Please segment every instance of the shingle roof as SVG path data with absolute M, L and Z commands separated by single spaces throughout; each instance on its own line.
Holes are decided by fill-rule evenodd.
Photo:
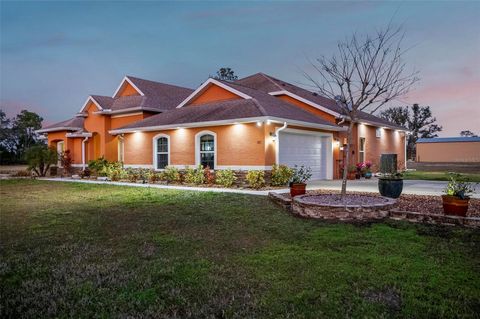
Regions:
M 316 125 L 320 125 L 334 129 L 339 127 L 311 113 L 274 97 L 266 93 L 231 82 L 221 81 L 223 83 L 239 91 L 252 97 L 251 99 L 239 99 L 213 102 L 201 104 L 193 106 L 186 106 L 161 113 L 122 127 L 116 130 L 124 130 L 140 128 L 151 127 L 174 125 L 180 125 L 190 123 L 208 122 L 229 120 L 244 119 L 260 117 L 270 117 L 302 122 L 307 122 Z
M 80 116 L 79 116 L 60 122 L 56 123 L 42 127 L 42 129 L 38 130 L 37 129 L 37 133 L 42 133 L 50 131 L 60 130 L 77 131 L 82 131 L 84 128 L 84 117 Z
M 120 110 L 132 107 L 151 108 L 157 109 L 161 111 L 169 110 L 174 108 L 193 92 L 193 90 L 188 88 L 162 83 L 138 78 L 130 76 L 126 76 L 145 96 L 129 96 L 116 98 L 112 106 L 112 110 Z
M 345 115 L 344 110 L 333 100 L 297 86 L 262 73 L 257 73 L 239 80 L 234 83 L 250 87 L 267 93 L 285 90 L 317 104 L 327 108 L 339 114 Z M 397 125 L 379 117 L 362 111 L 360 111 L 358 115 L 360 120 L 370 121 L 371 123 L 401 129 L 405 129 L 404 127 Z
M 177 86 L 138 78 L 130 76 L 126 77 L 145 95 L 141 96 L 139 95 L 116 97 L 113 98 L 108 96 L 92 95 L 90 96 L 104 109 L 108 109 L 115 112 L 133 108 L 140 110 L 145 109 L 151 111 L 156 111 L 161 112 L 175 108 L 176 106 L 194 91 L 191 89 Z
M 444 138 L 419 138 L 416 143 L 438 143 L 457 142 L 480 142 L 480 137 L 448 137 Z
M 91 95 L 92 98 L 104 109 L 110 109 L 114 101 L 115 100 L 111 97 L 107 96 L 94 95 Z

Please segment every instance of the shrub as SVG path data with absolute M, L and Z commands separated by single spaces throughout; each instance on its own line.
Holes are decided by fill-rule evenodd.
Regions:
M 51 165 L 57 163 L 58 157 L 57 150 L 53 147 L 48 147 L 44 145 L 36 145 L 26 150 L 25 157 L 28 164 L 28 169 L 34 172 L 39 176 L 45 176 Z
M 215 179 L 215 183 L 224 187 L 231 187 L 233 184 L 237 179 L 237 178 L 233 170 L 227 169 L 225 170 L 217 170 L 216 173 Z
M 105 166 L 108 165 L 108 162 L 103 156 L 95 160 L 90 160 L 88 163 L 88 167 L 92 173 L 97 175 L 100 176 L 106 176 L 104 170 Z
M 150 183 L 154 183 L 162 180 L 162 176 L 163 177 L 161 172 L 157 172 L 153 170 L 149 170 L 146 172 L 146 176 L 149 182 Z
M 207 166 L 204 170 L 204 179 L 206 184 L 211 185 L 215 184 L 215 174 L 211 171 L 210 167 Z
M 110 180 L 114 181 L 118 181 L 127 177 L 127 172 L 124 170 L 123 165 L 121 162 L 108 162 L 103 168 L 101 172 L 104 176 L 107 176 Z
M 181 176 L 179 170 L 176 168 L 171 166 L 167 166 L 164 171 L 163 174 L 164 177 L 167 182 L 167 183 L 176 182 L 180 182 L 181 180 Z
M 90 169 L 88 167 L 86 168 L 80 172 L 80 176 L 81 178 L 90 177 L 91 173 Z
M 140 168 L 139 170 L 138 168 L 138 177 L 142 182 L 143 184 L 147 183 L 148 179 L 148 174 L 149 170 L 148 169 L 144 169 Z
M 287 184 L 289 182 L 293 175 L 293 169 L 292 169 L 285 165 L 278 165 L 274 164 L 272 167 L 271 175 L 271 185 L 274 186 L 283 186 Z
M 265 185 L 264 172 L 265 171 L 258 171 L 252 170 L 247 173 L 246 178 L 247 181 L 251 188 L 258 189 L 264 186 Z
M 134 183 L 139 179 L 139 175 L 138 170 L 132 168 L 128 168 L 126 171 L 127 175 L 127 178 L 129 182 L 133 182 Z
M 204 171 L 202 165 L 200 165 L 195 168 L 186 167 L 184 178 L 186 183 L 191 184 L 197 184 L 195 185 L 203 184 L 205 181 Z
M 60 154 L 60 158 L 59 159 L 62 166 L 64 170 L 64 172 L 71 174 L 73 170 L 72 169 L 73 159 L 71 158 L 71 154 L 70 150 L 66 150 Z

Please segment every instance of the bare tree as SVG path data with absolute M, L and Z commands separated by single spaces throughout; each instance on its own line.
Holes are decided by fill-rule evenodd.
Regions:
M 393 28 L 390 23 L 386 28 L 378 31 L 373 35 L 360 36 L 354 34 L 346 40 L 338 43 L 338 52 L 329 58 L 322 56 L 310 62 L 314 70 L 312 74 L 304 72 L 305 77 L 311 86 L 318 90 L 319 94 L 335 100 L 342 109 L 346 120 L 349 124 L 347 132 L 346 162 L 343 174 L 342 191 L 342 197 L 346 195 L 347 177 L 347 171 L 346 167 L 350 162 L 350 145 L 352 141 L 352 131 L 354 126 L 358 121 L 359 112 L 364 111 L 373 113 L 386 103 L 407 93 L 411 86 L 418 80 L 417 71 L 407 72 L 403 58 L 406 51 L 401 48 L 404 35 L 401 28 Z

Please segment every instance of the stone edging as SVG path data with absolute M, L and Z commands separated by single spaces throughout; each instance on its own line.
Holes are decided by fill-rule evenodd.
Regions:
M 321 217 L 311 216 L 307 214 L 299 214 L 299 210 L 292 207 L 292 199 L 284 194 L 270 192 L 269 197 L 272 201 L 289 211 L 298 216 L 309 218 L 318 218 L 343 221 L 352 220 L 376 220 L 384 218 L 388 218 L 394 220 L 402 220 L 417 223 L 422 223 L 453 226 L 454 225 L 476 228 L 480 228 L 480 217 L 470 217 L 452 216 L 440 214 L 432 214 L 406 211 L 402 211 L 392 207 L 385 211 L 381 212 L 375 216 L 375 214 L 371 217 L 368 212 L 361 217 L 365 218 L 353 218 L 356 216 L 348 216 L 348 214 L 355 213 L 354 211 L 348 213 L 342 212 L 338 215 L 338 212 L 329 212 Z M 307 203 L 300 198 L 298 201 L 296 197 L 293 201 L 297 203 L 299 202 L 303 205 L 310 205 L 315 203 Z

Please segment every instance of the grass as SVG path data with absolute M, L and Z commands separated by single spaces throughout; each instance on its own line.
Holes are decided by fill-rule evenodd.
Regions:
M 411 180 L 423 180 L 444 181 L 449 181 L 449 177 L 448 172 L 436 172 L 416 171 L 408 171 L 404 173 L 404 179 Z M 467 178 L 471 182 L 480 182 L 480 173 L 462 173 L 461 175 Z
M 397 222 L 362 224 L 331 223 L 295 218 L 260 196 L 151 189 L 24 180 L 0 181 L 1 190 L 0 255 L 1 317 L 69 317 L 250 318 L 301 318 L 390 317 L 442 318 L 475 317 L 480 313 L 480 232 L 468 229 L 426 226 Z

